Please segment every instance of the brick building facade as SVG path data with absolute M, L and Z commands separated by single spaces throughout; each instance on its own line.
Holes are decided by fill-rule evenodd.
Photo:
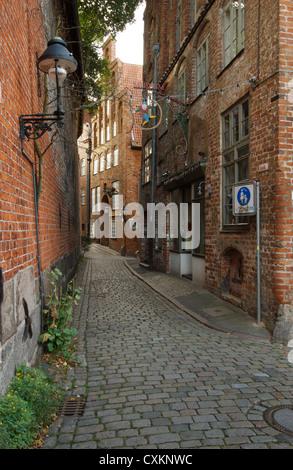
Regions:
M 80 169 L 82 234 L 85 235 L 89 231 L 90 236 L 97 242 L 125 255 L 134 255 L 139 247 L 137 237 L 126 237 L 124 228 L 125 224 L 131 225 L 131 214 L 125 214 L 122 209 L 130 203 L 136 203 L 138 199 L 141 157 L 141 132 L 139 128 L 133 125 L 130 102 L 135 85 L 142 82 L 142 66 L 124 63 L 116 57 L 116 42 L 110 38 L 104 43 L 103 48 L 104 57 L 109 61 L 113 84 L 108 96 L 103 98 L 99 111 L 89 119 L 79 140 Z M 98 221 L 106 217 L 103 208 L 102 203 L 109 205 L 109 232 L 104 235 L 107 226 L 102 223 L 98 227 Z M 92 150 L 90 166 L 88 160 L 88 153 L 90 146 Z M 90 228 L 86 227 L 90 219 Z
M 80 255 L 80 218 L 78 192 L 78 157 L 76 141 L 82 126 L 82 113 L 73 110 L 79 106 L 77 101 L 73 104 L 70 88 L 82 84 L 83 77 L 79 35 L 77 5 L 75 0 L 63 1 L 28 0 L 24 2 L 12 0 L 8 9 L 5 1 L 0 4 L 0 30 L 1 46 L 0 63 L 0 166 L 1 170 L 0 187 L 0 376 L 0 394 L 4 393 L 6 387 L 14 373 L 16 365 L 21 363 L 32 364 L 36 362 L 40 351 L 38 339 L 43 325 L 43 307 L 47 291 L 46 270 L 58 266 L 63 274 L 65 283 L 72 276 Z M 79 64 L 77 71 L 71 77 L 71 86 L 65 80 L 62 90 L 65 124 L 60 130 L 55 127 L 36 141 L 24 139 L 21 146 L 19 116 L 39 113 L 53 113 L 56 108 L 55 89 L 48 83 L 45 88 L 44 74 L 37 69 L 36 60 L 46 49 L 48 40 L 57 35 L 68 42 L 68 47 Z M 24 333 L 27 323 L 31 323 L 32 335 L 25 337 Z M 24 300 L 28 308 L 28 319 L 24 306 Z
M 155 182 L 155 202 L 184 202 L 188 204 L 188 228 L 193 232 L 192 224 L 200 224 L 200 245 L 193 249 L 183 249 L 179 239 L 173 239 L 170 229 L 166 238 L 154 242 L 152 251 L 148 238 L 142 240 L 140 252 L 142 260 L 152 262 L 155 268 L 188 276 L 197 284 L 234 303 L 256 318 L 258 301 L 257 288 L 257 247 L 256 216 L 234 216 L 232 209 L 232 190 L 235 183 L 260 182 L 260 211 L 261 319 L 272 332 L 281 320 L 293 337 L 292 280 L 292 157 L 293 133 L 292 64 L 293 52 L 291 32 L 293 7 L 290 2 L 270 0 L 201 0 L 159 0 L 155 2 L 147 1 L 145 15 L 144 82 L 154 81 L 156 60 L 153 45 L 159 43 L 160 50 L 157 61 L 157 81 L 161 88 L 156 97 L 161 106 L 163 115 L 160 125 L 155 130 L 155 172 L 152 176 Z M 143 155 L 141 200 L 145 207 L 151 200 L 151 183 L 144 179 L 147 144 L 154 138 L 151 131 L 143 133 Z M 200 214 L 192 222 L 191 211 L 192 203 L 200 204 Z M 288 307 L 284 316 L 284 306 Z

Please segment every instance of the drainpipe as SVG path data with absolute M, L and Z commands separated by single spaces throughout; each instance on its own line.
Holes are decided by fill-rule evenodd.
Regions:
M 155 159 L 156 145 L 156 129 L 155 126 L 153 130 L 152 147 L 152 166 L 151 193 L 151 203 L 154 204 L 155 179 L 155 163 L 156 157 Z M 155 57 L 154 66 L 154 82 L 153 101 L 156 102 L 156 98 L 157 76 L 157 60 L 160 49 L 160 45 L 158 44 L 154 44 L 154 53 Z M 153 238 L 150 238 L 150 264 L 151 270 L 153 267 Z M 154 118 L 154 127 L 156 123 L 156 118 Z M 153 210 L 151 214 L 154 214 Z M 150 216 L 153 217 L 153 215 Z M 155 223 L 155 221 L 152 222 Z
M 257 82 L 259 85 L 260 81 L 260 39 L 261 21 L 261 7 L 260 0 L 258 0 L 258 50 L 257 69 Z
M 43 276 L 41 266 L 40 246 L 39 233 L 38 208 L 37 195 L 37 190 L 36 177 L 35 164 L 26 153 L 24 149 L 24 141 L 25 140 L 21 139 L 21 148 L 22 154 L 30 164 L 32 168 L 33 183 L 34 195 L 34 206 L 36 226 L 37 248 L 38 271 L 39 271 L 40 294 L 41 300 L 41 334 L 44 330 L 43 319 L 44 299 L 44 295 Z
M 87 174 L 87 232 L 86 230 L 87 237 L 90 237 L 90 192 L 91 194 L 90 187 L 90 172 L 91 168 L 92 150 L 92 134 L 91 127 L 89 123 L 84 124 L 86 125 L 88 133 L 88 137 L 89 147 L 86 151 L 88 155 L 87 159 L 88 163 Z

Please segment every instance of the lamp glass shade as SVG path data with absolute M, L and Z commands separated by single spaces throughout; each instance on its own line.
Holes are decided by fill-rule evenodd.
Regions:
M 58 80 L 58 84 L 61 85 L 64 81 L 67 75 L 67 72 L 65 68 L 57 66 Z M 55 85 L 55 86 L 57 85 L 56 78 L 56 68 L 55 66 L 51 68 L 50 68 L 48 72 L 48 75 L 51 80 Z
M 55 37 L 49 41 L 47 49 L 43 53 L 38 60 L 38 66 L 41 71 L 48 73 L 50 69 L 55 68 L 56 60 L 58 60 L 58 67 L 65 69 L 67 73 L 73 73 L 77 68 L 78 64 L 76 60 L 70 52 L 68 51 L 66 43 L 59 37 Z

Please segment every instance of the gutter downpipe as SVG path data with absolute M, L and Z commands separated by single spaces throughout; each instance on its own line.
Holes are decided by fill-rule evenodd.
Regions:
M 39 233 L 38 210 L 37 196 L 36 175 L 34 163 L 26 153 L 24 149 L 24 141 L 21 137 L 21 148 L 22 154 L 30 164 L 32 168 L 33 181 L 34 199 L 34 204 L 35 216 L 36 226 L 37 248 L 37 255 L 39 275 L 40 289 L 41 311 L 41 332 L 42 334 L 44 329 L 43 322 L 44 297 L 43 276 L 41 266 L 40 246 Z
M 155 164 L 156 154 L 155 156 L 156 148 L 156 128 L 155 126 L 153 130 L 152 147 L 152 163 L 151 196 L 151 203 L 154 204 L 154 195 L 155 175 Z M 155 58 L 154 67 L 154 85 L 153 100 L 155 103 L 156 99 L 157 76 L 157 60 L 160 49 L 160 45 L 158 44 L 154 44 L 154 54 Z M 153 267 L 153 238 L 150 238 L 150 264 L 151 270 Z M 154 118 L 154 121 L 156 125 L 156 118 Z M 153 217 L 153 211 L 150 213 L 152 213 L 151 217 Z M 154 224 L 155 224 L 155 221 L 150 221 Z
M 260 0 L 258 0 L 258 51 L 257 68 L 258 68 L 257 73 L 257 82 L 259 85 L 260 81 L 260 38 L 261 20 L 261 7 Z
M 87 170 L 87 228 L 86 233 L 89 238 L 90 236 L 90 216 L 91 194 L 91 176 L 90 171 L 91 171 L 92 149 L 92 133 L 90 123 L 86 123 L 87 130 L 88 134 L 88 140 L 89 146 L 86 152 L 88 156 L 87 157 L 87 163 L 88 161 Z

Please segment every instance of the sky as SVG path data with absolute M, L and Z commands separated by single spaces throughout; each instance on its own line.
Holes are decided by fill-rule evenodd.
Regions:
M 127 26 L 123 32 L 118 34 L 116 38 L 116 56 L 123 62 L 132 64 L 143 65 L 143 33 L 144 31 L 143 14 L 145 7 L 144 3 L 138 7 L 135 16 L 135 22 L 132 24 Z

